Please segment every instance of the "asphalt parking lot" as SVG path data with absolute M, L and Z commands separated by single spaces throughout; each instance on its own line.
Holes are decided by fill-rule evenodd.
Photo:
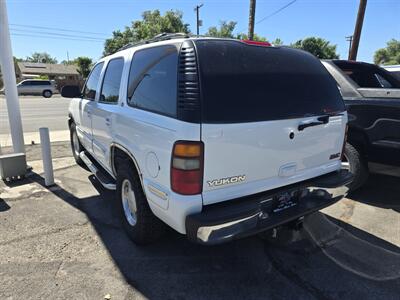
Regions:
M 52 131 L 68 130 L 68 126 L 66 121 L 68 116 L 68 108 L 70 101 L 69 99 L 61 97 L 58 93 L 49 98 L 45 98 L 41 96 L 19 96 L 19 97 L 23 127 L 25 132 L 30 132 L 37 131 L 41 127 L 47 127 Z M 9 129 L 7 107 L 4 95 L 0 95 L 0 134 L 4 134 L 9 133 Z
M 113 193 L 102 189 L 90 173 L 74 164 L 67 143 L 53 144 L 56 185 L 49 189 L 44 187 L 38 146 L 28 147 L 27 151 L 29 160 L 34 172 L 24 181 L 0 185 L 0 298 L 5 299 L 103 299 L 109 296 L 114 299 L 330 299 L 399 299 L 400 287 L 400 177 L 373 174 L 365 188 L 327 209 L 306 218 L 303 229 L 291 235 L 285 230 L 276 239 L 253 237 L 214 247 L 206 247 L 193 244 L 172 230 L 156 244 L 144 247 L 137 247 L 129 240 L 120 227 L 113 205 Z

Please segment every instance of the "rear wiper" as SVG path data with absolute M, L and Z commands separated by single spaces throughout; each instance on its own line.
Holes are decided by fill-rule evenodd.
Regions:
M 300 123 L 298 126 L 298 130 L 301 131 L 308 127 L 316 126 L 325 124 L 329 123 L 329 115 L 325 115 L 317 118 L 318 122 L 315 121 L 313 122 Z

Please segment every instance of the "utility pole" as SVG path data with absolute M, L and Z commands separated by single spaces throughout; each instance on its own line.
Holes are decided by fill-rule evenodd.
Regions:
M 353 37 L 352 46 L 350 51 L 349 60 L 356 60 L 359 44 L 362 29 L 365 12 L 367 3 L 367 0 L 360 0 L 356 23 Z
M 256 0 L 250 0 L 249 18 L 248 33 L 248 38 L 249 40 L 253 40 L 254 36 L 254 30 L 255 18 Z
M 346 41 L 350 42 L 349 43 L 348 58 L 350 61 L 350 55 L 352 44 L 353 39 L 353 35 L 349 36 L 347 36 L 345 37 Z
M 0 63 L 2 70 L 8 113 L 13 149 L 15 153 L 25 153 L 25 149 L 24 142 L 20 108 L 16 84 L 16 80 L 13 57 L 12 53 L 7 11 L 6 0 L 0 0 Z
M 199 27 L 202 26 L 202 22 L 199 18 L 199 10 L 202 6 L 203 8 L 203 4 L 199 4 L 201 5 L 197 5 L 194 10 L 196 11 L 196 22 L 197 32 L 197 36 L 199 36 Z

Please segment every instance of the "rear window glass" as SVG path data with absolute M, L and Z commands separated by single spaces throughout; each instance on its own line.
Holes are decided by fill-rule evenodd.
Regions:
M 318 59 L 301 51 L 283 47 L 279 48 L 248 45 L 238 41 L 222 41 L 202 40 L 196 42 L 199 60 L 201 79 L 202 107 L 203 122 L 210 123 L 227 123 L 250 122 L 295 118 L 332 113 L 343 111 L 345 107 L 335 81 L 323 66 Z

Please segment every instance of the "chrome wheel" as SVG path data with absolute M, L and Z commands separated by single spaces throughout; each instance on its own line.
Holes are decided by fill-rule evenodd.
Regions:
M 128 179 L 124 179 L 122 183 L 121 194 L 122 203 L 124 212 L 126 219 L 131 226 L 133 226 L 136 224 L 137 220 L 136 212 L 137 212 L 136 200 L 134 192 L 132 189 L 131 183 Z
M 80 152 L 80 148 L 79 141 L 76 131 L 74 130 L 72 134 L 72 139 L 73 149 L 76 156 L 79 157 Z

